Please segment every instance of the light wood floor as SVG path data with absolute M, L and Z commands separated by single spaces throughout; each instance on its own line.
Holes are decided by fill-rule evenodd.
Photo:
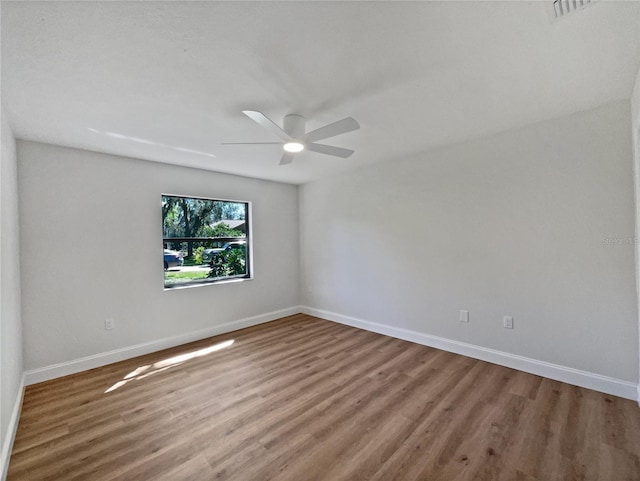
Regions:
M 640 480 L 640 407 L 634 402 L 534 376 L 525 373 L 303 315 L 296 316 L 28 387 L 9 469 L 8 480 L 93 480 L 167 480 L 299 480 L 400 480 L 607 481 Z

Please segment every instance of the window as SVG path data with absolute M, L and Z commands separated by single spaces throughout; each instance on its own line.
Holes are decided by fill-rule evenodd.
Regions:
M 224 281 L 251 278 L 250 202 L 246 202 L 170 195 L 162 195 L 163 244 L 164 250 L 164 288 L 172 288 L 208 284 Z

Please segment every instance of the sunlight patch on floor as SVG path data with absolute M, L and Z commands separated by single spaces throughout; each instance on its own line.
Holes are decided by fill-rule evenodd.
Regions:
M 105 394 L 116 390 L 131 381 L 144 379 L 152 375 L 182 364 L 190 360 L 207 355 L 231 346 L 235 341 L 232 339 L 187 353 L 167 358 L 150 365 L 140 366 L 133 371 L 127 374 L 124 378 L 105 390 Z

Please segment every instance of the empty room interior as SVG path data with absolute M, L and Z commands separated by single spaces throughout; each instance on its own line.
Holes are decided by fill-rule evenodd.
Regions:
M 638 240 L 640 178 L 640 2 L 592 0 L 498 1 L 26 2 L 0 2 L 1 41 L 0 298 L 0 479 L 9 481 L 218 480 L 640 481 L 640 348 Z

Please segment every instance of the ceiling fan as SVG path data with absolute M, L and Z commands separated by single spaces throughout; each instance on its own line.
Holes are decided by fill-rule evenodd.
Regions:
M 345 158 L 353 154 L 353 150 L 316 143 L 314 142 L 343 134 L 361 128 L 356 120 L 350 117 L 334 122 L 309 132 L 305 132 L 305 118 L 299 115 L 292 114 L 284 116 L 282 128 L 259 111 L 243 110 L 243 113 L 273 134 L 281 138 L 282 142 L 247 142 L 225 143 L 221 145 L 239 145 L 278 144 L 283 145 L 284 153 L 280 161 L 280 165 L 290 164 L 294 160 L 295 154 L 304 150 Z

